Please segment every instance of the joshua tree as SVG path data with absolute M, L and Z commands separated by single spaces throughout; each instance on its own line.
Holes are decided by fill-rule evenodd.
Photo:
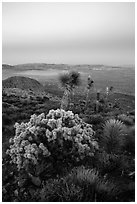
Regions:
M 74 88 L 80 84 L 80 73 L 79 73 L 75 71 L 71 71 L 70 73 L 67 73 L 60 76 L 59 79 L 61 84 L 64 89 L 64 94 L 62 98 L 61 105 L 61 109 L 67 110 L 70 102 L 72 98 Z

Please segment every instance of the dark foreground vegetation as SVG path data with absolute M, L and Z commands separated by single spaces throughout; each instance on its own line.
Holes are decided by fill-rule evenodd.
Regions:
M 52 141 L 43 138 L 44 130 L 48 130 L 47 129 L 47 122 L 45 126 L 40 122 L 36 125 L 35 121 L 33 126 L 40 127 L 39 138 L 32 143 L 41 144 L 46 144 L 49 151 L 49 155 L 43 156 L 42 152 L 39 153 L 38 164 L 33 166 L 31 162 L 31 157 L 22 162 L 28 161 L 28 167 L 26 163 L 17 163 L 11 163 L 11 158 L 9 154 L 6 154 L 7 149 L 13 148 L 13 139 L 9 144 L 9 139 L 15 136 L 19 127 L 13 127 L 16 122 L 20 124 L 23 122 L 28 124 L 32 114 L 40 115 L 44 112 L 45 116 L 41 115 L 41 121 L 50 120 L 50 116 L 45 117 L 53 109 L 60 109 L 61 101 L 46 97 L 22 97 L 15 94 L 10 95 L 3 91 L 2 102 L 2 123 L 3 161 L 3 175 L 3 186 L 2 191 L 3 197 L 3 201 L 8 202 L 26 202 L 30 201 L 41 202 L 113 202 L 128 202 L 135 201 L 135 122 L 134 97 L 132 96 L 116 93 L 112 93 L 107 95 L 96 93 L 87 94 L 86 96 L 77 94 L 71 96 L 71 100 L 68 104 L 66 111 L 71 110 L 74 114 L 78 114 L 78 119 L 76 115 L 74 121 L 81 119 L 84 122 L 79 122 L 80 128 L 85 125 L 84 134 L 88 134 L 88 128 L 90 128 L 92 141 L 90 152 L 88 148 L 89 143 L 83 137 L 80 143 L 82 148 L 86 146 L 86 150 L 81 150 L 80 156 L 76 154 L 78 149 L 74 148 L 77 143 L 71 140 L 72 136 L 66 139 Z M 73 128 L 69 123 L 71 119 L 66 115 L 63 128 Z M 30 138 L 30 144 L 32 144 L 31 139 L 34 140 L 34 134 L 27 133 Z M 58 97 L 62 97 L 62 92 L 57 92 Z M 59 142 L 63 142 L 62 147 Z M 53 131 L 52 127 L 48 128 Z M 23 164 L 25 167 L 21 168 Z M 83 132 L 78 134 L 83 134 Z M 42 151 L 44 151 L 41 146 Z

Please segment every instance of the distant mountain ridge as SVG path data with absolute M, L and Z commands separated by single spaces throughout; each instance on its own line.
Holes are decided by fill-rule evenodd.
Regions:
M 44 88 L 42 84 L 36 80 L 28 77 L 18 76 L 12 76 L 14 77 L 10 77 L 2 81 L 2 88 L 17 88 L 25 90 L 31 90 L 36 92 L 40 92 L 44 91 Z
M 2 68 L 5 69 L 9 69 L 14 67 L 14 66 L 7 64 L 2 64 Z
M 17 67 L 22 67 L 26 68 L 26 67 L 30 68 L 28 67 L 32 67 L 36 68 L 34 67 L 39 67 L 43 68 L 47 66 L 52 66 L 50 67 L 58 66 L 56 67 L 60 66 L 63 67 L 61 66 L 65 67 L 64 66 L 70 67 L 74 67 L 79 66 L 79 67 L 84 66 L 99 67 L 134 67 L 136 66 L 132 64 L 124 65 L 115 65 L 99 64 L 69 64 L 65 63 L 67 64 L 62 63 L 58 64 L 52 63 L 27 63 L 23 64 L 18 64 L 14 65 L 6 64 L 2 64 L 3 69 L 4 68 Z

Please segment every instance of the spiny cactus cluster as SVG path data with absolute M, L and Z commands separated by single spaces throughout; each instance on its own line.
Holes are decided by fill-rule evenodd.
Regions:
M 66 111 L 59 109 L 55 110 L 50 110 L 48 115 L 46 117 L 42 114 L 38 116 L 32 115 L 28 123 L 15 124 L 16 134 L 14 138 L 10 140 L 11 144 L 10 149 L 7 150 L 7 154 L 11 155 L 11 161 L 16 164 L 19 170 L 22 168 L 26 168 L 26 164 L 32 164 L 33 166 L 38 165 L 44 159 L 53 157 L 57 159 L 61 156 L 63 161 L 65 159 L 66 155 L 70 156 L 77 161 L 85 158 L 85 156 L 93 156 L 96 149 L 98 149 L 98 144 L 94 138 L 94 132 L 91 125 L 85 123 L 80 119 L 78 115 L 74 115 L 71 111 Z

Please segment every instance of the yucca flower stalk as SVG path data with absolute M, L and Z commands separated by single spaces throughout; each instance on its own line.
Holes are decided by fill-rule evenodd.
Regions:
M 100 91 L 98 89 L 96 97 L 96 111 L 98 114 L 99 110 L 99 105 L 100 95 Z
M 90 75 L 88 77 L 87 83 L 87 87 L 86 100 L 85 108 L 87 108 L 89 97 L 90 91 L 93 86 L 94 81 L 92 79 Z
M 113 94 L 114 87 L 112 86 L 110 87 L 106 87 L 105 94 L 106 102 L 108 102 L 108 99 L 109 95 Z

